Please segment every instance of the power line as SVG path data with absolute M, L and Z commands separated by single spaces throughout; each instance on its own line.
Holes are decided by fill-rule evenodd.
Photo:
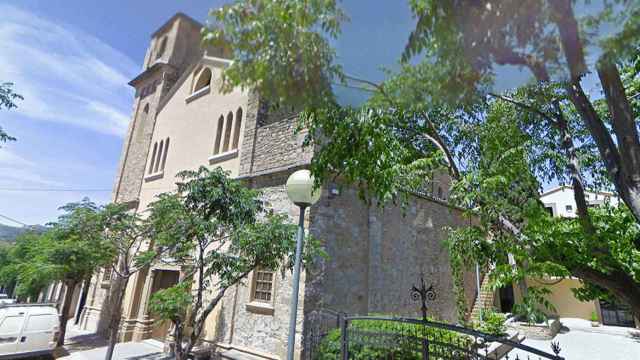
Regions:
M 15 223 L 19 224 L 23 226 L 27 226 L 28 227 L 29 225 L 20 221 L 14 219 L 10 217 L 0 214 L 0 217 Z
M 113 189 L 80 189 L 58 188 L 0 188 L 0 191 L 5 191 L 28 192 L 111 192 Z

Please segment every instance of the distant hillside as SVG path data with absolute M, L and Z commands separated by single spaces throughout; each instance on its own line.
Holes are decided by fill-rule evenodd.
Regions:
M 44 232 L 46 228 L 40 225 L 36 225 L 28 227 L 16 227 L 0 224 L 0 242 L 10 242 L 10 243 L 14 242 L 18 235 L 30 230 L 40 232 Z

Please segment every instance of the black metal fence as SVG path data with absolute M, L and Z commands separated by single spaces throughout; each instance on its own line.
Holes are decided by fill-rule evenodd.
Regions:
M 342 317 L 340 332 L 340 342 L 341 346 L 340 360 L 369 358 L 374 359 L 461 360 L 489 359 L 493 360 L 504 359 L 525 360 L 542 359 L 563 360 L 559 355 L 560 349 L 557 344 L 552 345 L 551 353 L 530 347 L 517 342 L 477 331 L 469 328 L 421 319 L 365 316 Z M 377 323 L 374 331 L 370 330 L 373 323 Z
M 539 360 L 543 359 L 560 360 L 565 359 L 559 355 L 560 349 L 557 343 L 552 343 L 551 352 L 546 352 L 503 337 L 499 337 L 477 331 L 469 328 L 421 319 L 372 316 L 347 316 L 335 311 L 319 311 L 314 314 L 316 321 L 312 329 L 307 329 L 304 346 L 304 358 L 312 360 L 359 360 L 364 359 L 397 360 L 472 360 L 481 359 L 500 360 Z
M 546 352 L 506 338 L 477 331 L 470 328 L 432 321 L 427 318 L 427 302 L 433 300 L 436 295 L 432 286 L 427 287 L 421 277 L 419 287 L 413 286 L 411 290 L 412 299 L 421 303 L 420 311 L 422 315 L 421 319 L 398 317 L 368 316 L 352 316 L 332 310 L 319 310 L 306 315 L 305 326 L 305 336 L 303 358 L 311 360 L 362 360 L 366 359 L 385 360 L 468 360 L 484 359 L 497 360 L 501 359 L 510 360 L 564 360 L 559 354 L 561 349 L 558 343 L 551 343 L 551 352 Z

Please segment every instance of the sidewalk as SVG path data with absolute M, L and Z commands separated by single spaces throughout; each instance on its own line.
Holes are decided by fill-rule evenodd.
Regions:
M 591 327 L 590 322 L 586 320 L 566 318 L 560 318 L 563 327 L 561 331 L 553 340 L 539 340 L 525 339 L 523 344 L 545 351 L 551 352 L 551 341 L 559 343 L 561 349 L 560 356 L 569 360 L 578 359 L 601 360 L 640 360 L 640 339 L 633 337 L 630 333 L 639 330 L 637 329 L 609 326 Z M 517 356 L 526 359 L 526 353 L 515 349 L 509 354 L 513 359 Z
M 104 359 L 107 347 L 107 340 L 91 332 L 80 330 L 73 326 L 69 326 L 67 330 L 67 338 L 65 342 L 65 346 L 61 349 L 57 349 L 54 353 L 54 358 L 62 360 L 97 360 Z M 132 342 L 120 343 L 115 346 L 113 360 L 167 360 L 171 359 L 167 354 L 163 353 L 162 348 L 158 346 L 151 341 L 145 341 L 141 342 Z

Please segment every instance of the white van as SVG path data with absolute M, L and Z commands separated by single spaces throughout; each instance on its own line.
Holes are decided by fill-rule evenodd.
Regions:
M 51 304 L 14 304 L 8 305 L 0 305 L 0 359 L 17 359 L 26 357 L 46 355 L 51 355 L 55 347 L 57 338 L 59 334 L 59 316 L 56 307 Z

